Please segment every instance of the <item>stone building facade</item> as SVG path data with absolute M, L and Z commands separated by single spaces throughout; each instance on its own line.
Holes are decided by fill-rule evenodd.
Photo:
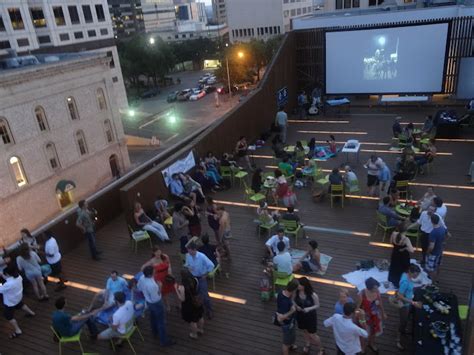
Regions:
M 103 54 L 89 53 L 39 57 L 40 63 L 15 69 L 0 70 L 0 211 L 0 226 L 0 245 L 7 246 L 18 240 L 20 228 L 33 229 L 62 211 L 75 205 L 79 200 L 106 185 L 129 168 L 130 164 L 110 67 L 110 58 Z

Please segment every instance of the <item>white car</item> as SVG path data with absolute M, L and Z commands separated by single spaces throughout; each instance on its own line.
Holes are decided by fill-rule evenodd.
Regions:
M 212 76 L 208 78 L 207 83 L 209 85 L 211 85 L 217 83 L 217 78 L 214 76 Z
M 206 94 L 205 90 L 193 90 L 193 93 L 189 98 L 190 101 L 196 101 L 204 97 Z

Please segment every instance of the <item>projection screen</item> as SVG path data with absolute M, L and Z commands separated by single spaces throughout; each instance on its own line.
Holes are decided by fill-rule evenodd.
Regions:
M 445 62 L 446 43 L 448 34 L 448 23 L 363 30 L 326 32 L 326 94 L 354 94 L 359 93 L 372 94 L 395 93 L 434 93 L 442 91 L 442 87 Z

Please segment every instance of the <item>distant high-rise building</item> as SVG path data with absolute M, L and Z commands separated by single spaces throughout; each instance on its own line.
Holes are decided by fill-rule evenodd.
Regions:
M 142 0 L 142 10 L 144 23 L 146 32 L 172 31 L 176 25 L 176 19 L 175 6 L 173 0 Z
M 126 37 L 138 33 L 144 32 L 145 28 L 142 11 L 141 0 L 108 0 L 109 10 L 112 20 L 114 34 L 116 38 Z
M 226 1 L 227 0 L 212 0 L 212 4 L 214 19 L 215 22 L 219 24 L 227 23 Z
M 0 5 L 0 58 L 9 56 L 12 51 L 19 53 L 51 53 L 93 51 L 104 52 L 113 59 L 110 63 L 114 86 L 114 91 L 119 107 L 124 109 L 128 106 L 127 98 L 118 57 L 107 0 L 60 0 L 55 1 L 41 0 L 1 0 Z

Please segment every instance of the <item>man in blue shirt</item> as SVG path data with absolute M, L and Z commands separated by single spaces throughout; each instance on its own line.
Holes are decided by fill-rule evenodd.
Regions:
M 199 285 L 199 292 L 202 296 L 204 301 L 204 305 L 208 318 L 211 319 L 212 317 L 212 307 L 208 293 L 207 274 L 214 270 L 214 264 L 207 256 L 202 253 L 197 251 L 197 247 L 194 242 L 190 242 L 187 247 L 188 252 L 186 255 L 185 267 L 190 271 L 192 275 L 198 279 Z
M 390 196 L 385 196 L 382 201 L 382 205 L 379 206 L 378 211 L 380 213 L 386 216 L 387 218 L 387 222 L 388 226 L 395 227 L 399 225 L 403 220 L 404 222 L 404 218 L 400 217 L 393 209 L 389 207 L 390 200 Z
M 429 244 L 426 257 L 425 264 L 425 268 L 431 278 L 434 282 L 434 278 L 438 276 L 439 272 L 439 268 L 441 261 L 443 250 L 443 245 L 445 241 L 447 230 L 442 224 L 440 218 L 436 213 L 431 216 L 431 221 L 433 225 L 433 229 L 429 235 Z
M 182 182 L 180 178 L 178 173 L 176 173 L 172 175 L 172 180 L 170 181 L 169 188 L 172 195 L 183 200 L 189 197 L 196 201 L 196 195 L 193 191 L 188 194 L 186 193 Z
M 127 281 L 123 278 L 119 276 L 117 271 L 112 271 L 110 276 L 107 280 L 106 285 L 107 299 L 109 304 L 114 303 L 114 296 L 116 292 L 124 292 L 124 290 L 126 290 L 128 286 Z
M 59 297 L 55 303 L 56 310 L 53 314 L 52 320 L 52 324 L 53 328 L 60 337 L 70 337 L 76 335 L 81 329 L 85 325 L 87 325 L 92 339 L 97 339 L 98 330 L 95 324 L 94 319 L 95 315 L 103 309 L 101 308 L 97 309 L 92 312 L 87 313 L 74 316 L 67 314 L 64 310 L 66 305 L 66 301 L 65 297 Z

